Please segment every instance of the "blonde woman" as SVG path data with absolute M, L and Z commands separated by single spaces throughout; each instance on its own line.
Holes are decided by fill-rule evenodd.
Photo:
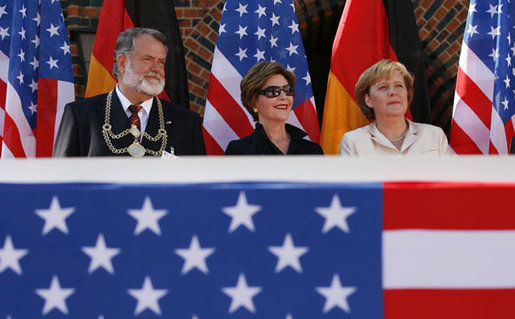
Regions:
M 373 122 L 368 125 L 346 133 L 340 143 L 340 154 L 357 156 L 366 155 L 449 155 L 450 151 L 447 139 L 442 129 L 432 125 L 413 122 L 404 117 L 413 96 L 413 77 L 401 63 L 388 60 L 382 60 L 369 68 L 362 73 L 355 87 L 355 94 L 361 110 L 368 120 Z

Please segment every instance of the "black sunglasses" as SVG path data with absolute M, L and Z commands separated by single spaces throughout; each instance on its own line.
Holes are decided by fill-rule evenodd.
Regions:
M 269 98 L 276 97 L 278 97 L 281 93 L 282 90 L 284 92 L 286 96 L 293 96 L 294 94 L 294 87 L 293 87 L 288 84 L 281 87 L 279 86 L 271 86 L 267 87 L 261 91 L 259 93 Z

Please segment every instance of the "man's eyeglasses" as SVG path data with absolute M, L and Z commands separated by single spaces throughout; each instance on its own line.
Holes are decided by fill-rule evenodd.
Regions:
M 293 96 L 294 94 L 294 88 L 289 85 L 285 85 L 281 87 L 279 86 L 271 86 L 267 87 L 261 91 L 259 93 L 269 98 L 276 97 L 278 97 L 281 93 L 282 90 L 284 92 L 286 96 Z

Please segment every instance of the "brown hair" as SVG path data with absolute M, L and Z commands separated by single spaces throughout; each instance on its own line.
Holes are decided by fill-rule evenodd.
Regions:
M 391 76 L 395 72 L 399 72 L 403 78 L 407 90 L 408 100 L 408 104 L 411 103 L 414 92 L 413 84 L 414 80 L 412 76 L 403 64 L 386 59 L 384 59 L 376 63 L 364 71 L 360 76 L 355 86 L 355 95 L 359 106 L 362 112 L 369 121 L 375 120 L 375 114 L 372 108 L 368 107 L 365 101 L 365 95 L 369 94 L 370 88 L 374 83 L 383 78 Z
M 294 87 L 296 80 L 295 75 L 291 72 L 283 68 L 279 63 L 275 62 L 262 61 L 257 63 L 252 67 L 250 69 L 243 78 L 240 84 L 241 96 L 241 100 L 243 105 L 256 121 L 258 120 L 258 116 L 254 109 L 254 103 L 263 88 L 262 88 L 266 81 L 272 76 L 278 74 L 284 76 L 290 86 Z

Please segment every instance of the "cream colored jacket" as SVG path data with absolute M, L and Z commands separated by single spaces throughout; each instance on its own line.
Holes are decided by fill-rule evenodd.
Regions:
M 407 120 L 408 124 L 408 130 L 400 151 L 377 129 L 375 122 L 368 125 L 346 133 L 343 137 L 340 143 L 340 154 L 345 155 L 359 156 L 370 155 L 449 155 L 451 154 L 446 136 L 441 128 L 427 124 L 417 123 Z

